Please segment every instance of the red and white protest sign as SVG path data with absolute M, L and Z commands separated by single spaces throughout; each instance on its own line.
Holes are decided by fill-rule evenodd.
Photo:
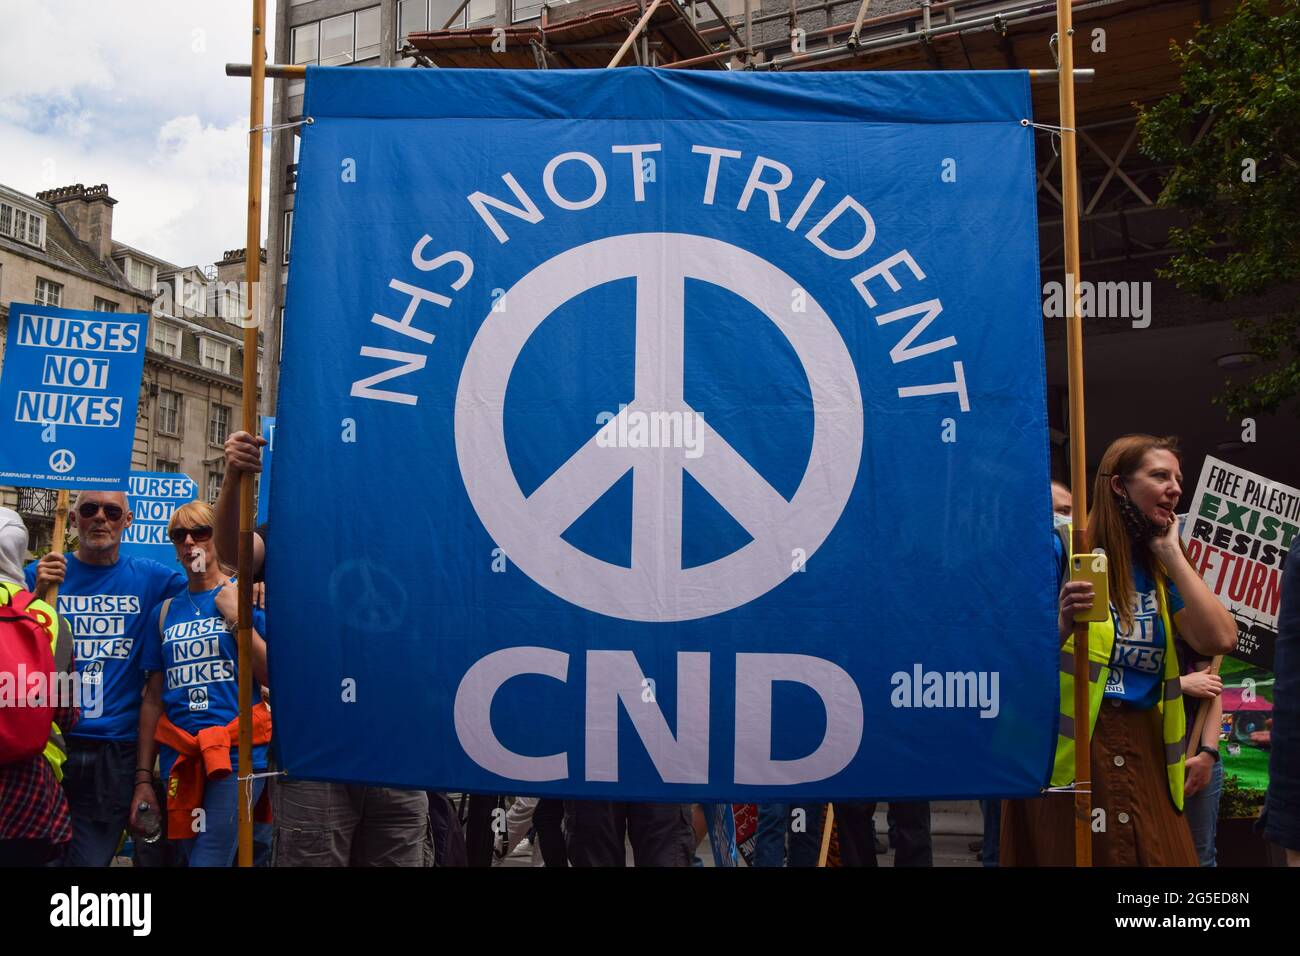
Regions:
M 1194 568 L 1236 620 L 1240 644 L 1232 656 L 1271 671 L 1281 590 L 1281 568 L 1300 531 L 1300 491 L 1207 455 L 1182 531 L 1183 539 Z

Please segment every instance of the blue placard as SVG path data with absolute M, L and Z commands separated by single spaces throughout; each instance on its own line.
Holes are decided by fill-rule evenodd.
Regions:
M 172 515 L 178 507 L 197 498 L 198 492 L 197 483 L 186 474 L 180 473 L 132 471 L 129 476 L 128 501 L 133 516 L 131 524 L 124 530 L 121 543 L 122 554 L 148 558 L 169 566 L 177 561 L 176 552 L 167 535 L 167 527 Z
M 1046 782 L 1055 741 L 1058 661 L 1032 127 L 1027 73 L 712 73 L 640 69 L 551 71 L 310 69 L 308 75 L 287 326 L 277 417 L 287 424 L 277 459 L 268 560 L 270 675 L 283 765 L 292 776 L 427 788 L 683 802 L 1030 795 Z
M 260 434 L 268 442 L 261 450 L 262 456 L 261 460 L 262 466 L 258 487 L 257 514 L 256 520 L 259 525 L 268 521 L 270 492 L 271 470 L 274 451 L 274 447 L 276 420 L 274 416 L 262 416 Z
M 71 489 L 126 490 L 143 365 L 147 315 L 108 313 L 14 303 L 9 308 L 8 332 L 0 390 L 0 415 L 4 423 L 4 440 L 0 444 L 0 484 Z

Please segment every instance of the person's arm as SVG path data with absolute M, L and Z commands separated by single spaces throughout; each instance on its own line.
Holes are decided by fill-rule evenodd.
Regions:
M 1222 710 L 1221 697 L 1215 695 L 1203 704 L 1206 709 L 1206 717 L 1196 753 L 1186 759 L 1185 770 L 1185 795 L 1189 797 L 1200 791 L 1209 785 L 1215 760 L 1213 755 L 1199 752 L 1201 745 L 1218 752 L 1219 729 L 1222 721 Z
M 1185 557 L 1178 538 L 1178 521 L 1171 522 L 1165 533 L 1151 543 L 1152 553 L 1162 564 L 1184 603 L 1184 607 L 1173 616 L 1173 621 L 1180 635 L 1201 655 L 1211 657 L 1230 653 L 1237 645 L 1237 630 L 1232 616 L 1213 594 Z
M 72 641 L 70 625 L 47 604 L 41 610 L 43 614 L 48 614 L 50 622 L 48 629 L 56 649 L 54 654 L 55 666 L 59 667 L 60 654 L 66 653 L 66 661 L 59 671 L 65 687 L 69 688 L 69 693 L 66 697 L 61 693 L 56 696 L 54 716 L 54 723 L 64 735 L 72 730 L 80 719 L 80 708 L 76 702 L 77 695 L 73 688 L 80 690 L 85 688 L 77 686 L 79 679 L 76 667 L 75 646 Z
M 267 444 L 266 440 L 243 431 L 236 431 L 227 438 L 224 446 L 226 471 L 214 508 L 216 523 L 214 537 L 219 559 L 228 566 L 237 566 L 239 530 L 239 484 L 242 473 L 258 474 L 261 470 L 261 447 Z M 261 573 L 264 560 L 264 543 L 256 532 L 253 536 L 253 566 L 251 570 L 254 575 Z
M 141 702 L 138 741 L 137 746 L 136 781 L 132 799 L 129 824 L 133 832 L 138 832 L 138 805 L 145 802 L 153 811 L 158 812 L 158 800 L 152 785 L 152 768 L 157 756 L 157 745 L 154 738 L 158 721 L 162 713 L 162 699 L 163 675 L 160 671 L 150 674 L 145 686 Z
M 258 683 L 263 686 L 269 686 L 267 663 L 267 644 L 255 627 L 251 631 L 251 653 L 253 676 Z

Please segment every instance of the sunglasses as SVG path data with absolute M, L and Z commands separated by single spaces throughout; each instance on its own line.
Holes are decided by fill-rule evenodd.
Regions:
M 213 534 L 213 528 L 207 525 L 192 528 L 178 527 L 169 532 L 169 537 L 174 544 L 181 544 L 188 535 L 197 543 L 205 542 L 211 539 Z
M 102 509 L 105 516 L 109 521 L 118 521 L 124 513 L 123 507 L 111 503 L 85 502 L 78 505 L 77 512 L 82 519 L 91 519 Z

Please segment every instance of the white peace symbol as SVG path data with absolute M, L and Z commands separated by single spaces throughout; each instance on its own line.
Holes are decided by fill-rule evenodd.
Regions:
M 489 313 L 469 349 L 456 394 L 455 437 L 459 468 L 472 504 L 494 542 L 536 583 L 569 602 L 598 613 L 636 621 L 684 621 L 724 612 L 765 594 L 794 572 L 796 548 L 809 559 L 836 525 L 856 481 L 863 441 L 863 410 L 855 366 L 833 322 L 810 296 L 804 312 L 793 312 L 792 299 L 800 284 L 759 256 L 718 240 L 688 234 L 642 233 L 605 238 L 565 251 L 530 271 L 507 292 L 507 310 Z M 620 418 L 636 410 L 693 413 L 683 396 L 685 278 L 699 279 L 731 290 L 761 311 L 787 337 L 807 375 L 815 421 L 809 462 L 793 498 L 788 501 L 705 422 L 699 458 L 686 458 L 684 448 L 616 447 L 596 436 L 616 434 Z M 634 399 L 527 498 L 519 488 L 504 444 L 504 401 L 511 370 L 530 335 L 554 310 L 582 291 L 626 277 L 636 279 L 636 354 Z M 633 472 L 631 568 L 603 562 L 570 545 L 559 536 L 631 468 Z M 753 537 L 743 548 L 702 566 L 681 568 L 683 468 Z M 766 427 L 755 410 L 753 427 Z
M 75 464 L 75 455 L 70 451 L 66 449 L 58 449 L 50 455 L 49 463 L 51 468 L 57 473 L 65 473 L 71 470 Z

